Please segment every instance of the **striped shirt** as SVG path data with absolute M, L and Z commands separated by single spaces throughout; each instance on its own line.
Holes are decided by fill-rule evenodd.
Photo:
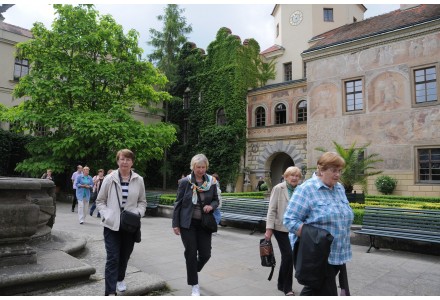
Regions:
M 127 200 L 128 196 L 128 194 L 129 182 L 121 182 L 122 194 L 122 206 L 123 208 Z
M 351 260 L 352 256 L 350 241 L 350 227 L 354 219 L 354 215 L 345 194 L 344 188 L 339 182 L 331 189 L 322 182 L 320 178 L 314 176 L 297 187 L 290 200 L 286 209 L 283 222 L 286 228 L 292 233 L 296 233 L 301 225 L 305 223 L 326 230 L 332 234 L 334 238 L 331 247 L 328 263 L 334 265 L 341 265 Z M 292 247 L 297 238 L 295 234 L 290 234 Z

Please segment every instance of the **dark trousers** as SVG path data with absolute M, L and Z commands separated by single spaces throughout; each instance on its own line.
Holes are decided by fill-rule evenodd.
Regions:
M 72 211 L 74 210 L 77 202 L 76 189 L 73 189 L 73 194 L 72 207 Z
M 133 250 L 135 241 L 135 237 L 134 233 L 129 233 L 121 230 L 119 231 L 113 231 L 104 226 L 104 237 L 105 247 L 107 255 L 105 269 L 105 295 L 116 294 L 116 282 L 124 280 L 127 267 L 128 261 Z
M 190 229 L 180 228 L 181 234 L 181 238 L 185 249 L 184 254 L 186 262 L 187 276 L 187 281 L 188 285 L 194 285 L 198 284 L 198 272 L 200 272 L 205 264 L 207 263 L 211 256 L 211 244 L 212 234 L 207 232 L 201 228 L 201 220 L 191 219 L 191 224 Z
M 341 265 L 331 265 L 327 263 L 327 267 L 326 274 L 324 281 L 320 289 L 314 289 L 305 285 L 301 292 L 299 296 L 338 296 L 336 281 L 336 277 L 341 269 Z
M 289 238 L 287 232 L 283 232 L 275 230 L 272 231 L 277 241 L 281 254 L 281 261 L 278 278 L 278 290 L 283 291 L 285 294 L 292 291 L 293 271 L 293 253 Z
M 90 211 L 89 212 L 91 216 L 92 216 L 96 208 L 96 199 L 95 202 L 94 201 L 90 208 Z M 99 211 L 98 210 L 97 216 L 99 219 L 100 215 Z

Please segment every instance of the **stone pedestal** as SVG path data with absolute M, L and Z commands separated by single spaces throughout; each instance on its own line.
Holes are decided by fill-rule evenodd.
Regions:
M 53 182 L 49 180 L 40 179 L 0 177 L 0 266 L 5 266 L 36 263 L 36 252 L 27 243 L 32 239 L 50 234 L 50 228 L 47 223 L 55 215 L 54 200 L 50 195 L 54 193 L 55 186 Z

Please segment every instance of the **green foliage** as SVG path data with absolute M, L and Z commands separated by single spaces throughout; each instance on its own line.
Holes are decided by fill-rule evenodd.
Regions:
M 42 23 L 35 23 L 32 31 L 34 38 L 17 46 L 21 56 L 27 58 L 32 65 L 29 75 L 21 79 L 14 91 L 14 97 L 27 97 L 27 101 L 3 114 L 1 119 L 18 125 L 20 129 L 36 133 L 38 125 L 43 125 L 50 130 L 46 136 L 37 138 L 27 145 L 31 157 L 18 164 L 17 170 L 40 176 L 42 171 L 49 167 L 57 173 L 72 169 L 77 163 L 88 164 L 92 169 L 105 168 L 115 168 L 115 155 L 117 150 L 127 147 L 136 153 L 135 168 L 143 175 L 147 161 L 161 156 L 165 148 L 175 141 L 175 127 L 165 124 L 145 125 L 134 119 L 131 114 L 137 104 L 147 109 L 153 109 L 159 102 L 170 100 L 170 94 L 159 91 L 167 82 L 166 77 L 158 72 L 152 64 L 141 59 L 142 50 L 138 45 L 138 33 L 134 30 L 129 30 L 125 35 L 122 27 L 109 15 L 100 16 L 92 5 L 54 5 L 57 17 L 52 24 L 52 30 L 46 29 Z
M 375 183 L 376 189 L 380 192 L 386 195 L 391 194 L 392 194 L 396 187 L 398 181 L 394 178 L 391 177 L 387 175 L 384 175 L 377 177 L 374 183 Z
M 356 147 L 356 142 L 353 142 L 347 150 L 341 145 L 334 141 L 333 142 L 336 151 L 345 161 L 345 166 L 342 174 L 340 178 L 340 181 L 344 186 L 346 193 L 351 193 L 355 184 L 359 184 L 365 187 L 366 186 L 368 177 L 382 173 L 382 171 L 370 171 L 376 168 L 373 166 L 376 162 L 380 162 L 383 159 L 378 159 L 379 155 L 375 153 L 365 156 L 363 155 L 370 144 L 370 142 L 360 147 Z M 323 152 L 328 152 L 324 148 L 320 147 L 314 149 Z
M 268 190 L 268 186 L 266 182 L 265 181 L 262 185 L 261 183 L 260 190 L 263 191 L 267 191 Z
M 26 150 L 25 146 L 33 139 L 33 137 L 20 134 L 0 129 L 0 157 L 2 158 L 0 161 L 0 176 L 13 176 L 22 175 L 14 170 L 16 164 L 29 156 L 29 154 Z

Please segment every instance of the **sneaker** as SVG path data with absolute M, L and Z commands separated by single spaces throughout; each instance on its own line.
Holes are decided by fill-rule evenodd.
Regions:
M 83 224 L 83 221 L 80 221 L 79 224 Z
M 123 281 L 118 281 L 117 284 L 117 290 L 121 292 L 122 292 L 126 291 L 127 288 L 125 282 Z
M 198 284 L 197 285 L 193 285 L 192 287 L 192 291 L 191 296 L 200 296 L 200 288 Z

